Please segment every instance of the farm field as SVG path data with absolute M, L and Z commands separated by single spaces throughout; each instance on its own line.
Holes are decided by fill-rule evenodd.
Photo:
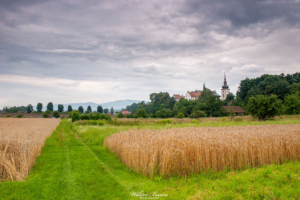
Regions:
M 39 155 L 46 140 L 60 123 L 60 119 L 18 119 L 9 118 L 5 119 L 0 119 L 0 182 L 8 179 L 13 180 L 21 180 L 28 175 L 30 170 L 33 165 L 36 158 Z
M 288 161 L 280 165 L 273 164 L 234 170 L 227 168 L 218 172 L 209 169 L 199 174 L 192 174 L 188 176 L 173 176 L 166 178 L 159 176 L 147 177 L 136 172 L 122 163 L 120 159 L 103 145 L 106 138 L 115 133 L 133 131 L 158 130 L 191 127 L 195 128 L 204 127 L 242 127 L 246 128 L 250 125 L 273 125 L 287 125 L 298 126 L 300 119 L 298 115 L 264 122 L 252 121 L 225 121 L 219 118 L 213 121 L 180 123 L 163 123 L 143 124 L 135 126 L 116 125 L 106 124 L 102 126 L 76 125 L 64 119 L 47 140 L 41 154 L 37 159 L 28 177 L 23 181 L 12 182 L 8 181 L 0 183 L 1 199 L 142 199 L 133 195 L 154 193 L 166 195 L 156 199 L 296 199 L 300 198 L 300 162 L 294 162 Z

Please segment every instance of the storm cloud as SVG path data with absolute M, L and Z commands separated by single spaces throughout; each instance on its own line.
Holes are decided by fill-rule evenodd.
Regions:
M 149 100 L 149 93 L 166 91 L 170 93 L 183 94 L 188 90 L 201 89 L 204 82 L 208 88 L 214 89 L 220 93 L 224 72 L 226 72 L 228 85 L 234 94 L 237 90 L 240 80 L 259 76 L 265 73 L 274 74 L 299 72 L 300 28 L 300 0 L 274 0 L 244 1 L 232 0 L 228 1 L 214 0 L 210 1 L 186 0 L 173 1 L 169 0 L 159 1 L 117 0 L 98 1 L 92 0 L 81 1 L 77 0 L 14 0 L 10 1 L 0 0 L 0 93 L 0 107 L 6 106 L 34 104 L 41 101 L 45 104 L 50 101 L 55 103 L 88 102 L 92 101 L 98 103 L 122 99 L 132 99 Z

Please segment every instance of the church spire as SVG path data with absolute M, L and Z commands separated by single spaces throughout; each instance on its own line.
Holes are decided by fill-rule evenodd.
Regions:
M 224 71 L 224 86 L 223 84 L 222 89 L 228 89 L 229 88 L 227 84 L 226 77 L 226 75 Z

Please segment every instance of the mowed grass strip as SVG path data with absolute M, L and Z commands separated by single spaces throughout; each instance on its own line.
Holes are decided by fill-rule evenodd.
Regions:
M 131 130 L 117 134 L 112 135 L 104 140 L 104 145 L 112 151 L 128 166 L 136 171 L 149 176 L 153 176 L 160 175 L 164 177 L 175 175 L 188 175 L 196 173 L 200 173 L 205 170 L 212 169 L 216 171 L 221 171 L 227 168 L 234 170 L 250 167 L 262 166 L 265 164 L 281 164 L 288 161 L 300 161 L 300 124 L 292 124 L 290 125 L 274 125 L 252 126 L 212 127 L 196 127 L 158 130 L 149 130 L 145 129 L 141 130 Z
M 28 174 L 35 161 L 36 157 L 40 154 L 46 140 L 60 123 L 60 119 L 20 119 L 10 118 L 6 119 L 1 118 L 0 121 L 0 181 L 11 180 L 15 180 L 20 181 L 24 179 Z

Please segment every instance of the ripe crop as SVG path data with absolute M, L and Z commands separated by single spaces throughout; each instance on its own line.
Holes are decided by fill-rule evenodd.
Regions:
M 27 176 L 31 168 L 34 164 L 36 157 L 38 157 L 44 145 L 46 140 L 60 123 L 60 119 L 32 119 L 24 118 L 20 119 L 12 118 L 6 119 L 0 119 L 0 181 L 11 180 L 16 180 L 20 181 Z
M 292 161 L 300 160 L 300 125 L 296 124 L 294 125 L 273 125 L 251 126 L 213 127 L 197 127 L 156 130 L 136 129 L 112 135 L 105 140 L 104 144 L 120 158 L 123 163 L 137 171 L 148 176 L 159 175 L 164 177 L 172 175 L 189 175 L 193 173 L 200 173 L 205 170 L 210 169 L 217 171 L 225 170 L 228 166 L 231 170 L 240 169 L 247 167 L 261 166 L 265 164 L 280 164 L 289 160 Z

